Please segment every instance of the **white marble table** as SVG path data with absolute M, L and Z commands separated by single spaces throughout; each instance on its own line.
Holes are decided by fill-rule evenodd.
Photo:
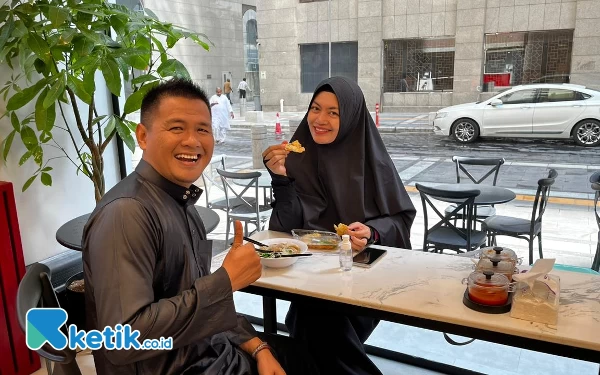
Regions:
M 385 320 L 532 350 L 600 363 L 600 276 L 588 274 L 559 271 L 552 272 L 561 277 L 561 295 L 558 325 L 552 326 L 511 318 L 508 313 L 495 315 L 476 312 L 463 305 L 462 298 L 466 287 L 460 281 L 472 271 L 472 261 L 467 258 L 386 247 L 388 254 L 371 269 L 354 267 L 350 272 L 340 272 L 337 252 L 314 252 L 313 256 L 299 259 L 293 266 L 283 269 L 263 268 L 262 277 L 244 291 L 277 299 L 309 302 L 317 308 L 321 307 L 335 309 L 348 313 L 366 315 Z M 256 240 L 289 236 L 281 233 L 266 231 L 253 236 Z M 265 312 L 265 327 L 275 327 L 274 323 L 266 320 L 275 318 L 274 311 Z M 213 259 L 213 270 L 219 267 L 225 255 L 221 253 Z

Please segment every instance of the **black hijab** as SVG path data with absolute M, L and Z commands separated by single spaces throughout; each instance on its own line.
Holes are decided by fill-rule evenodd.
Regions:
M 410 229 L 416 213 L 415 209 L 407 193 L 367 108 L 362 91 L 356 83 L 343 77 L 333 77 L 323 81 L 317 86 L 310 105 L 321 91 L 333 92 L 337 97 L 339 103 L 340 125 L 339 132 L 333 143 L 322 145 L 315 143 L 311 135 L 307 121 L 308 111 L 291 140 L 298 140 L 307 150 L 301 154 L 290 154 L 285 162 L 288 176 L 294 179 L 297 192 L 303 209 L 304 221 L 304 228 L 332 231 L 334 224 L 343 223 L 362 222 L 376 229 L 380 235 L 380 243 L 384 245 L 410 248 Z

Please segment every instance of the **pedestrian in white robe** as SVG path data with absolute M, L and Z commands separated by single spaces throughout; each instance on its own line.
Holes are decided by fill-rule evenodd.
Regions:
M 217 144 L 225 143 L 226 133 L 230 128 L 229 117 L 234 118 L 233 110 L 229 101 L 226 96 L 222 95 L 222 91 L 220 87 L 217 87 L 216 91 L 216 95 L 214 95 L 210 98 L 210 102 L 212 117 L 212 125 L 214 137 Z

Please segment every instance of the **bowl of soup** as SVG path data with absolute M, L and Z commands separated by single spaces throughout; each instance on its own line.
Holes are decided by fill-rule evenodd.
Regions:
M 274 268 L 284 268 L 292 265 L 302 257 L 283 257 L 277 258 L 275 254 L 279 254 L 286 255 L 303 253 L 307 252 L 308 248 L 306 244 L 301 241 L 289 238 L 271 238 L 273 239 L 260 240 L 263 244 L 270 246 L 266 249 L 262 249 L 273 253 L 265 252 L 260 252 L 259 255 L 261 258 L 261 264 L 267 267 Z

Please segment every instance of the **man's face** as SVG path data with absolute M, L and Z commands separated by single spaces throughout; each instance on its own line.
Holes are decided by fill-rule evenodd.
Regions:
M 216 91 L 217 96 L 221 96 L 222 92 L 222 91 L 219 87 Z
M 138 124 L 136 131 L 136 136 L 140 147 L 143 151 L 143 159 L 153 166 L 156 171 L 164 177 L 174 183 L 187 188 L 199 178 L 211 159 L 214 148 L 214 140 L 212 132 L 210 111 L 207 106 L 202 100 L 177 97 L 167 97 L 161 99 L 158 106 L 150 116 L 151 124 Z

